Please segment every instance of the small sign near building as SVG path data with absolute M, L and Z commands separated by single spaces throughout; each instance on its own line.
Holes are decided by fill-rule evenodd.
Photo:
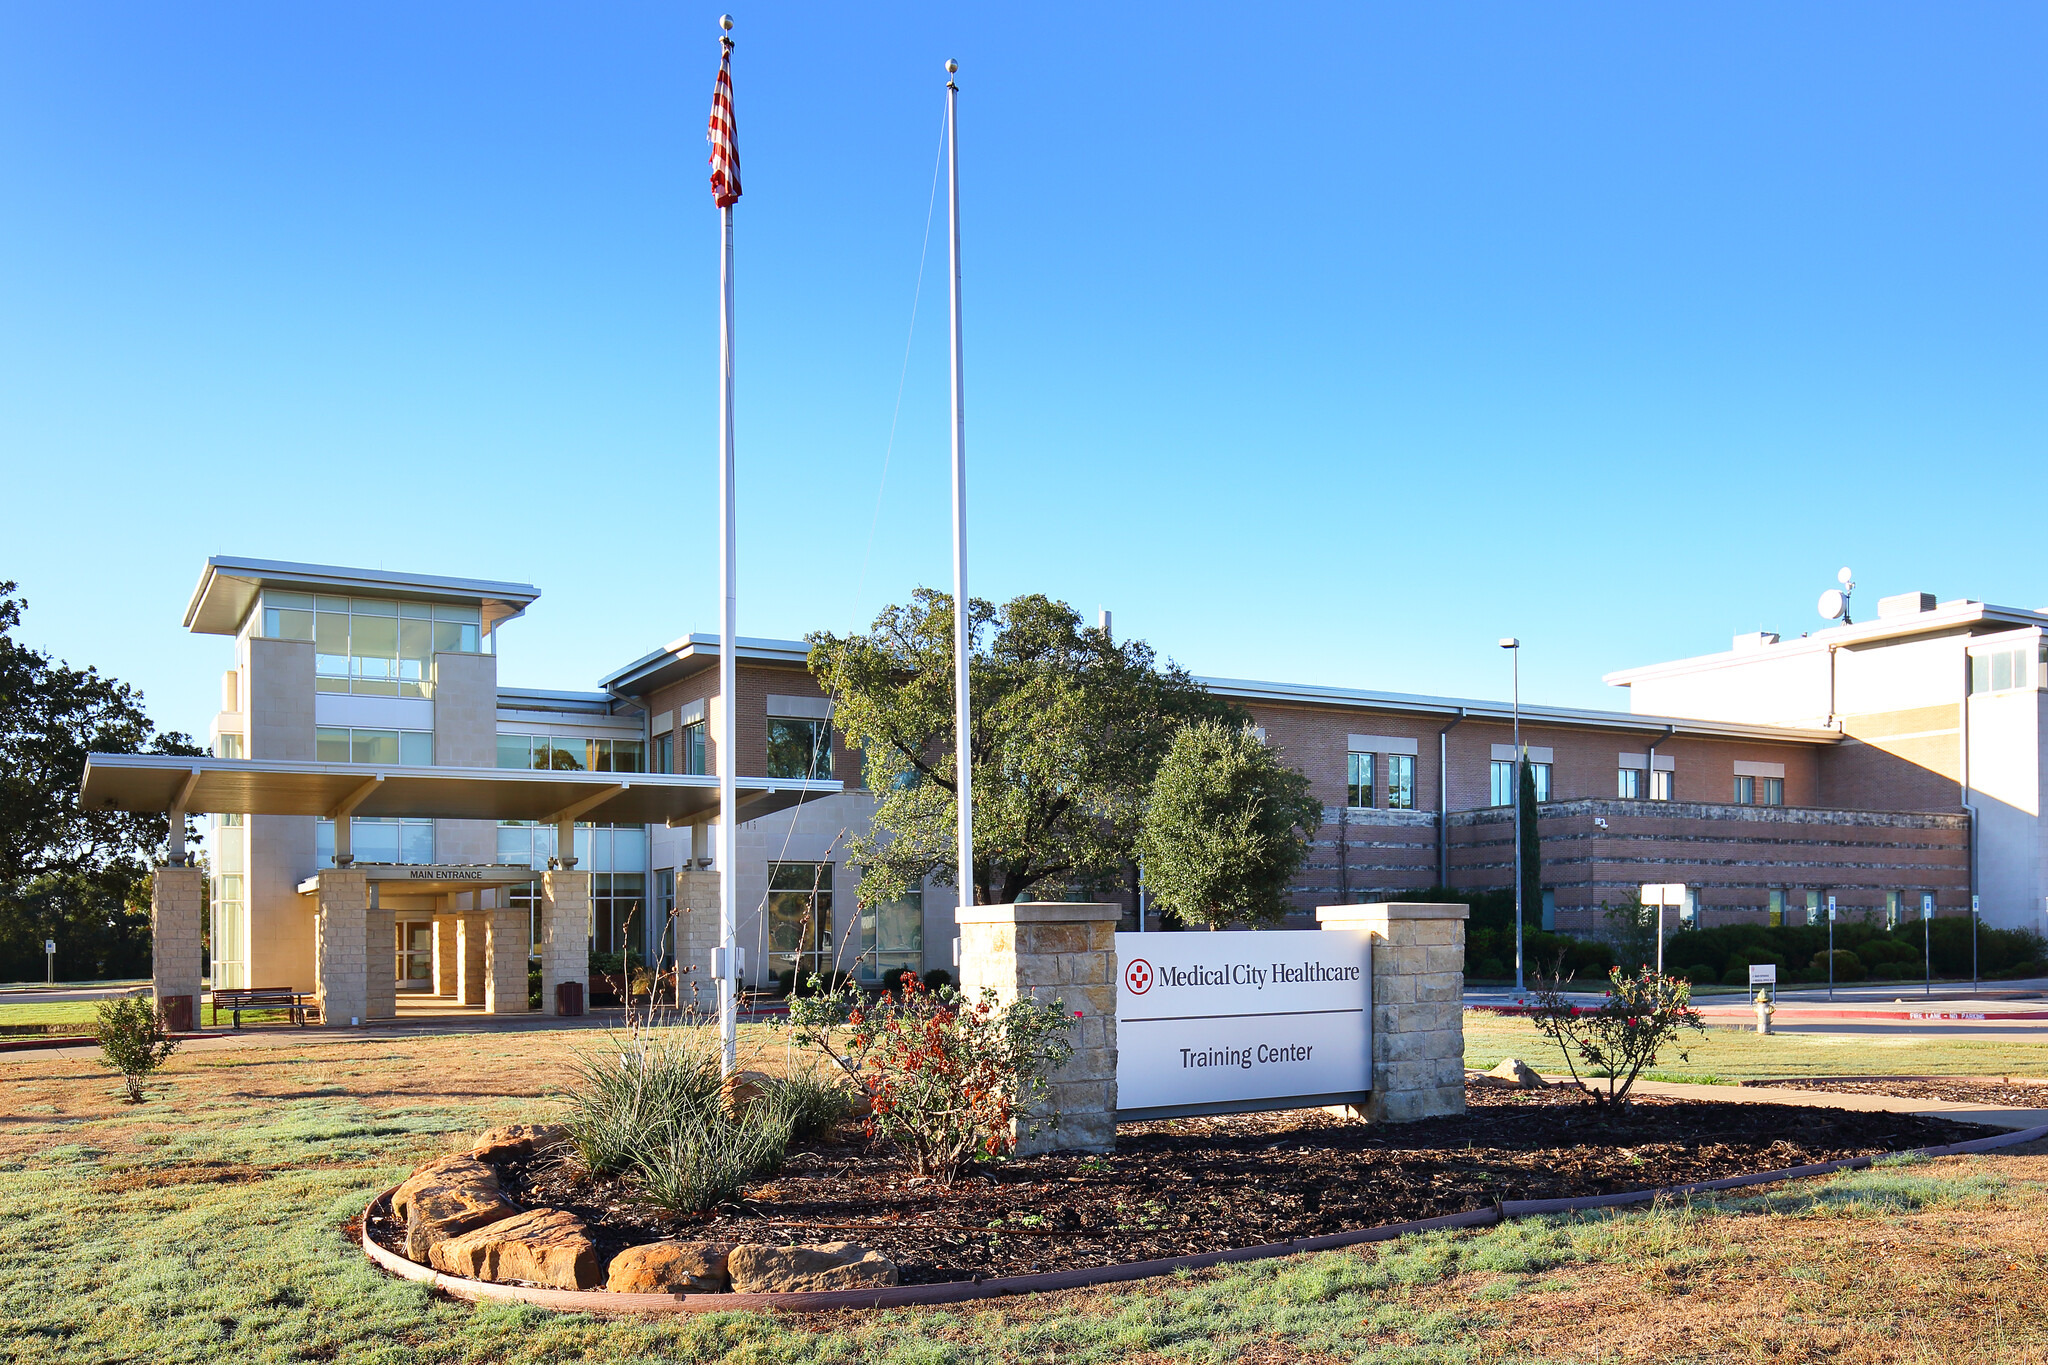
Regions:
M 1366 933 L 1344 930 L 1116 934 L 1120 978 L 1117 996 L 1117 1111 L 1122 1120 L 1362 1102 L 1372 1086 L 1370 941 Z
M 1760 985 L 1776 986 L 1777 982 L 1777 966 L 1771 963 L 1751 964 L 1748 969 L 1749 983 L 1752 987 Z

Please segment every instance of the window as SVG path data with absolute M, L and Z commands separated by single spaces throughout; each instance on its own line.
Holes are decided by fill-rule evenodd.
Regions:
M 1354 808 L 1372 808 L 1375 803 L 1375 755 L 1368 753 L 1350 753 L 1347 762 L 1347 806 Z
M 210 953 L 211 985 L 215 988 L 247 987 L 246 976 L 244 878 L 238 874 L 214 877 L 210 902 Z
M 650 946 L 650 958 L 659 953 L 663 960 L 673 960 L 676 944 L 668 928 L 676 910 L 676 876 L 674 868 L 664 868 L 653 871 L 649 891 L 649 910 L 647 931 L 643 938 Z
M 1515 804 L 1515 764 L 1511 761 L 1494 761 L 1491 765 L 1491 805 L 1498 807 Z
M 1539 803 L 1551 800 L 1552 783 L 1552 763 L 1530 762 L 1529 767 L 1534 780 L 1535 798 Z
M 666 774 L 674 772 L 674 733 L 670 732 L 655 737 L 652 742 L 652 759 L 649 771 Z
M 306 640 L 315 643 L 316 691 L 417 697 L 430 697 L 434 654 L 445 652 L 479 653 L 481 623 L 478 607 L 426 602 L 324 596 L 268 591 L 263 594 L 263 635 L 267 638 Z
M 647 744 L 642 740 L 575 738 L 502 734 L 497 737 L 497 768 L 555 771 L 646 772 Z
M 1767 894 L 1768 924 L 1775 926 L 1782 925 L 1785 920 L 1786 898 L 1785 892 L 1780 889 L 1771 889 Z
M 1624 799 L 1641 799 L 1643 770 L 1621 767 L 1618 771 L 1618 796 Z
M 578 860 L 578 870 L 596 873 L 621 872 L 644 873 L 647 866 L 647 837 L 644 825 L 594 825 L 578 822 L 574 826 L 574 855 Z M 503 821 L 497 828 L 495 859 L 498 863 L 544 869 L 559 855 L 555 826 L 518 821 Z
M 1669 770 L 1658 770 L 1651 773 L 1650 784 L 1650 799 L 1657 801 L 1669 801 L 1673 799 L 1673 783 L 1674 773 Z
M 2028 688 L 2029 684 L 2029 647 L 2023 646 L 1986 653 L 1973 653 L 1970 657 L 1970 693 L 1976 693 Z
M 351 854 L 357 863 L 424 865 L 434 863 L 434 822 L 430 819 L 387 819 L 352 817 L 350 829 Z M 335 853 L 335 827 L 332 819 L 320 818 L 315 825 L 316 865 L 332 866 Z
M 921 971 L 923 958 L 923 919 L 922 888 L 913 888 L 903 897 L 860 908 L 860 958 L 856 971 L 862 980 L 877 981 L 891 969 L 902 968 L 914 973 Z
M 767 720 L 767 752 L 766 777 L 829 780 L 832 776 L 831 727 L 829 721 L 772 717 Z
M 592 874 L 593 952 L 624 954 L 629 939 L 645 940 L 645 873 L 610 872 Z
M 1782 806 L 1784 802 L 1784 782 L 1782 778 L 1766 777 L 1759 780 L 1757 795 L 1759 804 L 1770 806 Z
M 770 862 L 767 904 L 768 971 L 788 984 L 830 968 L 832 949 L 832 863 Z
M 1755 787 L 1756 779 L 1752 776 L 1738 775 L 1733 778 L 1733 802 L 1737 804 L 1750 805 L 1755 803 Z
M 239 733 L 225 732 L 217 736 L 215 743 L 215 756 L 224 759 L 241 759 L 245 757 L 244 737 Z
M 1387 808 L 1392 809 L 1414 809 L 1415 757 L 1411 755 L 1389 755 L 1388 760 L 1387 787 Z
M 682 772 L 689 775 L 707 775 L 706 725 L 705 721 L 698 721 L 681 727 L 681 750 Z
M 316 760 L 323 762 L 370 764 L 389 766 L 432 766 L 434 761 L 433 731 L 389 730 L 357 728 L 317 727 L 316 732 Z

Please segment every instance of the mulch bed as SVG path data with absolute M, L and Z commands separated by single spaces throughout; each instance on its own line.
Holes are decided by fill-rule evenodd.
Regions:
M 1874 1095 L 1946 1101 L 1996 1107 L 2048 1109 L 2048 1084 L 1995 1078 L 1872 1078 L 1859 1080 L 1837 1079 L 1745 1081 L 1747 1087 Z
M 1498 1200 L 1576 1197 L 1690 1182 L 1984 1136 L 1974 1125 L 1897 1114 L 1643 1098 L 1623 1114 L 1604 1110 L 1574 1090 L 1516 1091 L 1473 1086 L 1466 1115 L 1391 1126 L 1352 1124 L 1312 1110 L 1122 1125 L 1115 1154 L 1040 1156 L 974 1170 L 946 1188 L 918 1178 L 853 1127 L 795 1150 L 777 1177 L 709 1217 L 673 1219 L 641 1204 L 617 1181 L 592 1179 L 571 1161 L 546 1155 L 500 1167 L 503 1188 L 522 1205 L 562 1208 L 586 1220 L 603 1256 L 662 1237 L 743 1242 L 860 1241 L 897 1261 L 904 1283 L 930 1283 L 1114 1264 L 1261 1244 L 1476 1209 Z M 395 1229 L 372 1228 L 384 1242 Z

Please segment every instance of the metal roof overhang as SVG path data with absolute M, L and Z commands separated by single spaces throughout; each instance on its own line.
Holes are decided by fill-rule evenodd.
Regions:
M 526 584 L 217 556 L 208 560 L 186 610 L 183 624 L 194 633 L 235 634 L 264 586 L 312 593 L 379 597 L 398 596 L 478 605 L 484 634 L 505 621 L 522 614 L 540 595 L 538 588 Z
M 87 809 L 148 813 L 166 812 L 330 816 L 343 809 L 356 816 L 545 821 L 569 818 L 597 823 L 686 825 L 717 818 L 718 776 L 387 766 L 261 760 L 89 754 L 80 796 Z M 843 791 L 841 781 L 737 777 L 740 820 L 745 821 Z

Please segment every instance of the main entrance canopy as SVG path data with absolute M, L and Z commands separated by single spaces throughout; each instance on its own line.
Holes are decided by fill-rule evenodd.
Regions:
M 690 825 L 717 818 L 718 776 L 351 764 L 276 760 L 92 754 L 85 769 L 80 796 L 87 809 L 170 814 L 173 860 L 183 859 L 183 815 L 213 813 L 308 816 L 515 820 L 558 825 L 571 822 Z M 739 822 L 843 791 L 841 781 L 737 777 Z

